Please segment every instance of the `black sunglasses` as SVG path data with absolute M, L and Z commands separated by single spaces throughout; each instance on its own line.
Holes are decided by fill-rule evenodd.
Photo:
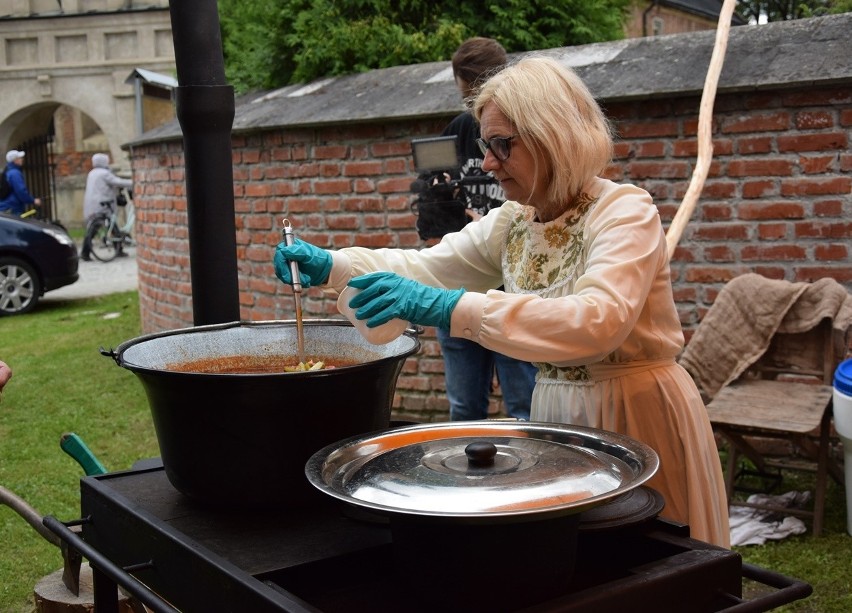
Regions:
M 519 135 L 517 133 L 507 137 L 494 137 L 486 141 L 486 140 L 477 137 L 476 142 L 481 151 L 484 156 L 489 149 L 497 159 L 502 162 L 509 159 L 511 152 L 511 141 Z

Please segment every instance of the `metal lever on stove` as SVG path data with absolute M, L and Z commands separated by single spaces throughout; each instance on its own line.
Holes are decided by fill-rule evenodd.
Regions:
M 174 607 L 154 594 L 151 590 L 122 568 L 116 565 L 96 549 L 87 543 L 64 523 L 52 516 L 45 516 L 42 523 L 64 542 L 87 558 L 97 578 L 98 573 L 113 582 L 113 588 L 118 584 L 128 593 L 155 613 L 180 613 Z M 99 613 L 106 611 L 112 606 L 114 611 L 118 610 L 118 595 L 116 589 L 112 589 L 112 593 L 102 598 L 100 594 L 95 594 L 96 608 Z M 150 562 L 126 568 L 138 569 L 153 566 Z M 80 520 L 75 522 L 68 522 L 69 525 L 82 523 L 87 520 Z M 96 580 L 96 586 L 101 586 L 106 584 Z
M 91 451 L 82 439 L 75 433 L 70 432 L 61 434 L 60 443 L 60 448 L 78 462 L 84 470 L 87 476 L 106 474 L 107 470 L 104 466 Z
M 745 601 L 741 598 L 729 594 L 725 595 L 735 604 L 722 610 L 728 613 L 760 613 L 772 610 L 783 605 L 808 597 L 813 591 L 812 585 L 800 580 L 785 576 L 773 571 L 743 562 L 742 567 L 742 576 L 756 582 L 776 589 L 777 591 L 761 595 L 751 600 Z

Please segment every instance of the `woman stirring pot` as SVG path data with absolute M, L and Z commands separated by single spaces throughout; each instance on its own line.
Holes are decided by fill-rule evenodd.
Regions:
M 290 284 L 289 261 L 298 261 L 304 285 L 323 285 L 340 292 L 348 285 L 362 290 L 349 303 L 371 328 L 398 317 L 418 325 L 439 326 L 497 352 L 536 364 L 538 371 L 530 420 L 583 425 L 621 433 L 648 444 L 660 455 L 660 472 L 649 482 L 666 500 L 661 516 L 689 524 L 693 538 L 729 547 L 728 515 L 720 462 L 705 407 L 690 375 L 674 361 L 685 343 L 673 297 L 665 238 L 657 209 L 647 191 L 599 178 L 611 159 L 612 138 L 609 124 L 587 87 L 573 72 L 551 59 L 528 56 L 486 81 L 473 102 L 473 112 L 480 125 L 485 170 L 494 173 L 509 201 L 426 250 L 347 248 L 329 252 L 302 241 L 277 247 L 274 260 L 277 277 Z

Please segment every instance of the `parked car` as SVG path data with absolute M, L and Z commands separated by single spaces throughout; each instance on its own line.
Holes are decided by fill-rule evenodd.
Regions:
M 79 258 L 76 244 L 61 226 L 33 219 L 24 219 L 0 212 L 0 316 L 25 313 L 31 311 L 44 293 L 76 282 L 79 278 L 78 266 Z

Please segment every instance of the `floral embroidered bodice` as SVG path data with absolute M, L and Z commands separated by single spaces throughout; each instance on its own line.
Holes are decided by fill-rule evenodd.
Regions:
M 520 207 L 509 225 L 506 248 L 503 254 L 502 266 L 505 290 L 511 293 L 533 294 L 543 297 L 557 297 L 572 294 L 576 279 L 585 268 L 585 250 L 584 231 L 586 218 L 598 199 L 581 192 L 572 207 L 557 219 L 543 223 L 534 221 L 535 211 L 531 206 Z M 572 367 L 560 368 L 548 363 L 536 363 L 542 378 L 576 382 L 590 381 L 587 367 Z

